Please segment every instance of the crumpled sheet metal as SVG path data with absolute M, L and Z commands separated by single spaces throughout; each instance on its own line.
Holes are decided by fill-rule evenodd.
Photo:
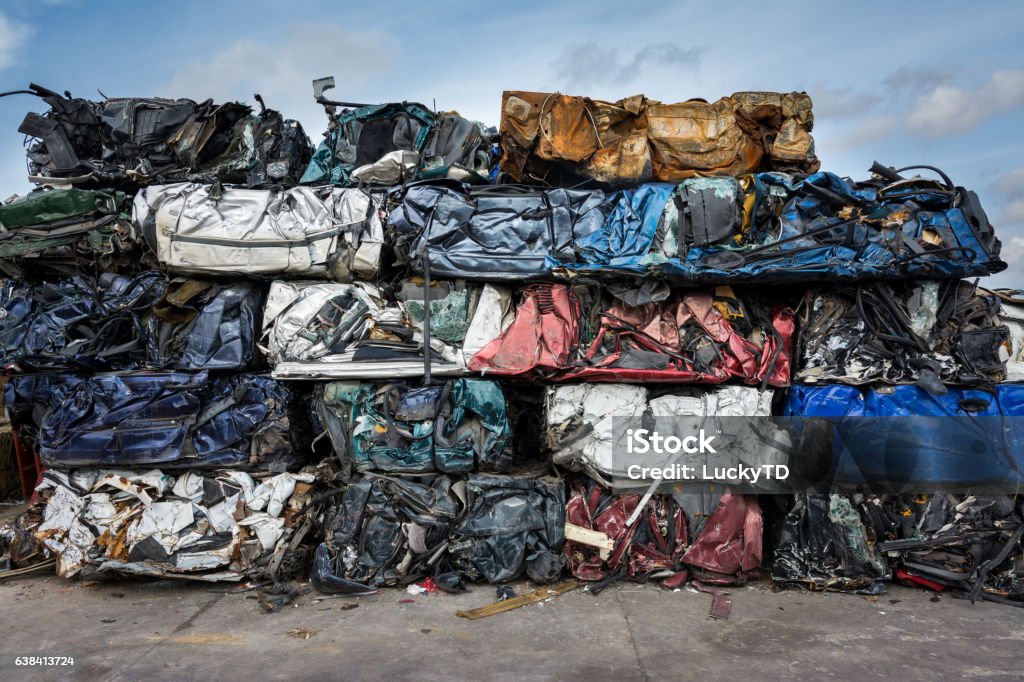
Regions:
M 744 584 L 754 572 L 760 568 L 763 558 L 763 517 L 760 505 L 756 496 L 725 493 L 718 499 L 718 504 L 682 557 L 683 562 L 690 566 L 693 578 L 707 584 Z
M 325 542 L 318 548 L 311 579 L 319 591 L 362 595 L 377 587 L 410 583 L 429 576 L 444 590 L 457 590 L 462 578 L 493 583 L 509 582 L 525 575 L 536 582 L 552 582 L 561 574 L 565 519 L 565 489 L 562 481 L 556 479 L 470 474 L 467 480 L 445 476 L 406 478 L 369 474 L 348 486 L 340 503 L 326 513 Z
M 283 471 L 301 466 L 304 455 L 299 442 L 299 428 L 293 429 L 293 395 L 285 385 L 259 374 L 217 374 L 155 371 L 88 375 L 60 374 L 23 375 L 10 378 L 4 388 L 4 400 L 16 431 L 36 444 L 43 465 L 51 468 L 160 466 L 166 469 L 236 467 L 241 469 Z
M 982 389 L 949 388 L 944 395 L 935 395 L 910 384 L 873 389 L 839 384 L 823 386 L 793 385 L 788 391 L 782 415 L 806 420 L 805 428 L 820 417 L 828 421 L 832 435 L 832 484 L 842 489 L 884 492 L 945 490 L 950 491 L 982 490 L 993 487 L 1004 489 L 1024 484 L 1024 430 L 1018 420 L 1024 415 L 1024 385 L 1000 384 Z
M 79 271 L 96 272 L 117 269 L 125 273 L 140 269 L 149 254 L 143 253 L 141 240 L 130 219 L 131 201 L 123 192 L 70 189 L 38 190 L 0 206 L 0 271 L 11 277 L 67 276 Z
M 423 281 L 406 280 L 396 299 L 386 299 L 379 287 L 363 282 L 352 283 L 275 281 L 271 286 L 263 316 L 262 346 L 277 378 L 388 378 L 421 376 L 424 372 Z M 467 286 L 465 282 L 434 280 L 430 288 L 431 324 L 430 342 L 431 354 L 430 371 L 435 377 L 465 374 L 466 359 L 494 337 L 510 320 L 511 292 L 504 288 L 486 284 L 483 288 Z
M 937 591 L 951 589 L 965 592 L 971 601 L 982 599 L 1024 607 L 1024 526 L 1020 496 L 968 494 L 902 495 L 806 495 L 799 496 L 785 521 L 773 565 L 773 580 L 821 588 L 877 594 L 885 591 L 884 582 L 893 580 Z
M 526 287 L 514 321 L 503 333 L 474 356 L 469 364 L 470 370 L 502 376 L 542 376 L 547 379 L 624 382 L 720 383 L 733 378 L 749 384 L 784 386 L 789 384 L 791 339 L 794 331 L 793 310 L 768 304 L 755 295 L 737 295 L 728 287 L 720 287 L 712 292 L 698 292 L 661 290 L 637 299 L 633 289 L 618 292 L 618 297 L 595 287 L 572 287 L 560 284 L 539 284 Z M 624 303 L 623 297 L 637 301 L 637 306 Z
M 175 273 L 254 277 L 325 277 L 341 281 L 376 278 L 380 267 L 384 238 L 378 203 L 368 192 L 357 189 L 295 187 L 288 189 L 248 189 L 184 183 L 149 187 L 140 191 L 134 200 L 133 221 L 163 267 Z
M 80 274 L 65 280 L 33 283 L 5 280 L 0 288 L 0 364 L 16 371 L 46 371 L 66 368 L 93 371 L 120 369 L 241 370 L 252 369 L 258 363 L 255 328 L 262 309 L 263 286 L 252 282 L 221 283 L 181 278 L 170 278 L 158 272 L 144 272 L 133 276 L 104 273 L 95 278 Z
M 256 113 L 250 106 L 237 102 L 218 105 L 209 100 L 199 103 L 187 99 L 119 98 L 96 102 L 62 95 L 33 86 L 51 109 L 45 114 L 28 113 L 18 130 L 33 139 L 26 150 L 32 179 L 51 184 L 72 184 L 84 187 L 132 187 L 187 180 L 217 181 L 251 186 L 294 185 L 313 153 L 310 142 L 298 121 L 285 119 L 276 111 L 264 108 Z
M 1007 267 L 999 258 L 1001 246 L 975 192 L 954 185 L 944 174 L 942 181 L 917 176 L 884 178 L 875 174 L 868 180 L 856 182 L 820 171 L 798 181 L 769 173 L 740 179 L 743 190 L 734 197 L 739 204 L 729 215 L 717 209 L 713 217 L 730 216 L 731 228 L 708 222 L 708 235 L 720 231 L 733 232 L 729 239 L 711 241 L 705 246 L 687 244 L 700 229 L 674 241 L 676 250 L 664 250 L 672 241 L 661 242 L 647 259 L 621 264 L 634 271 L 654 268 L 672 279 L 724 282 L 751 281 L 755 282 L 842 281 L 907 278 L 961 278 L 998 273 Z M 666 209 L 664 229 L 668 229 L 676 204 L 673 200 Z M 692 209 L 709 209 L 707 196 Z
M 497 174 L 498 152 L 498 130 L 492 126 L 486 126 L 481 122 L 467 120 L 454 111 L 439 113 L 423 150 L 420 177 L 429 178 L 443 177 L 465 182 L 484 183 L 493 181 Z
M 514 180 L 558 184 L 589 179 L 613 185 L 634 184 L 651 180 L 678 181 L 701 173 L 735 175 L 761 170 L 813 172 L 820 166 L 814 152 L 812 103 L 805 93 L 740 92 L 712 103 L 697 100 L 667 105 L 638 95 L 614 102 L 552 93 L 504 91 L 500 129 L 502 149 L 501 169 Z
M 1009 330 L 1009 338 L 1004 346 L 1006 353 L 1006 375 L 1004 381 L 1017 383 L 1024 382 L 1024 299 L 1019 291 L 1002 289 L 991 291 L 979 289 L 980 293 L 995 296 L 999 302 L 998 320 Z
M 625 478 L 626 471 L 616 470 L 613 457 L 614 444 L 613 419 L 641 419 L 645 417 L 765 417 L 771 415 L 773 391 L 740 386 L 727 386 L 704 389 L 690 388 L 676 388 L 652 398 L 650 390 L 641 385 L 623 384 L 580 384 L 550 386 L 545 389 L 544 442 L 554 464 L 576 471 L 585 471 L 589 477 L 610 486 L 612 476 Z
M 544 189 L 507 185 L 477 188 L 451 183 L 418 183 L 403 188 L 394 199 L 396 206 L 388 216 L 388 226 L 398 244 L 408 251 L 408 258 L 415 271 L 423 273 L 428 259 L 431 276 L 502 281 L 519 281 L 524 278 L 545 276 L 554 266 L 572 264 L 576 258 L 573 241 L 601 229 L 611 206 L 605 194 L 599 191 Z
M 629 578 L 666 580 L 668 585 L 677 586 L 688 577 L 687 567 L 681 561 L 689 544 L 687 519 L 683 508 L 669 495 L 653 495 L 633 524 L 627 525 L 643 496 L 639 494 L 614 495 L 593 481 L 581 478 L 571 481 L 566 511 L 567 536 L 564 546 L 567 567 L 574 577 L 587 581 L 600 581 L 612 574 L 620 573 Z
M 916 177 L 892 181 L 878 176 L 857 183 L 829 173 L 815 173 L 801 180 L 781 173 L 760 173 L 735 177 L 692 178 L 678 185 L 654 183 L 617 191 L 522 188 L 514 186 L 472 189 L 452 183 L 414 184 L 395 194 L 389 224 L 400 250 L 406 250 L 412 267 L 421 273 L 428 258 L 433 272 L 456 278 L 550 279 L 575 272 L 652 275 L 678 283 L 778 283 L 920 278 L 961 278 L 998 273 L 1007 266 L 999 257 L 1001 246 L 975 193 L 947 182 Z
M 418 154 L 422 152 L 435 119 L 433 112 L 419 103 L 390 103 L 343 109 L 335 116 L 330 108 L 327 113 L 331 123 L 324 140 L 316 149 L 300 180 L 304 184 L 349 184 L 352 172 L 380 161 L 386 154 L 403 151 Z
M 769 244 L 779 238 L 779 218 L 788 202 L 796 193 L 793 176 L 781 173 L 758 173 L 735 177 L 698 177 L 685 180 L 671 189 L 671 196 L 663 203 L 664 209 L 655 226 L 644 231 L 644 251 L 620 255 L 642 255 L 649 252 L 653 257 L 686 261 L 688 253 L 693 249 L 723 250 L 728 251 Z
M 860 515 L 848 497 L 843 495 L 806 493 L 798 495 L 783 522 L 772 560 L 772 577 L 775 582 L 800 584 L 815 589 L 835 590 L 876 594 L 884 592 L 884 582 L 891 578 L 892 573 L 884 553 L 877 550 L 874 533 L 866 527 Z
M 941 393 L 946 385 L 986 385 L 1004 380 L 1011 341 L 1010 329 L 1000 320 L 1000 303 L 996 297 L 985 293 L 966 281 L 920 281 L 912 283 L 878 283 L 847 287 L 823 288 L 806 294 L 799 336 L 800 367 L 795 379 L 807 383 L 847 383 L 851 384 L 914 383 L 931 392 Z
M 666 587 L 677 588 L 690 577 L 709 585 L 743 584 L 760 569 L 763 557 L 763 519 L 757 496 L 730 494 L 684 493 L 651 496 L 631 527 L 627 523 L 644 497 L 640 494 L 614 495 L 593 481 L 576 478 L 570 485 L 566 514 L 565 554 L 569 570 L 580 580 L 601 581 L 615 575 L 637 580 L 660 579 Z
M 510 442 L 511 431 L 504 394 L 498 383 L 489 380 L 457 378 L 436 386 L 418 387 L 400 383 L 354 383 L 330 382 L 318 387 L 314 398 L 315 410 L 343 466 L 353 466 L 356 470 L 406 474 L 435 472 L 462 473 L 477 470 L 505 471 L 515 464 Z
M 965 591 L 972 602 L 980 599 L 1024 607 L 1024 509 L 1019 495 L 943 495 L 857 496 L 852 498 L 875 539 L 877 550 L 886 554 L 893 565 L 898 566 L 896 577 L 905 582 L 935 590 L 949 588 Z
M 12 520 L 0 526 L 0 575 L 4 575 L 7 571 L 30 568 L 47 561 L 46 551 L 34 534 L 42 520 L 42 508 L 37 504 L 28 507 Z
M 465 482 L 439 475 L 430 480 L 369 475 L 347 486 L 339 502 L 325 511 L 324 542 L 318 547 L 311 575 L 312 583 L 320 592 L 358 594 L 368 592 L 377 587 L 408 584 L 421 578 L 447 572 L 446 551 L 450 529 L 465 509 Z
M 560 479 L 470 474 L 467 481 L 467 507 L 465 513 L 452 528 L 448 549 L 452 566 L 469 580 L 502 583 L 520 578 L 524 574 L 536 583 L 551 583 L 560 576 L 564 565 L 563 547 L 565 524 L 566 491 L 564 482 Z
M 512 321 L 499 336 L 482 347 L 467 364 L 470 370 L 498 376 L 537 373 L 555 373 L 569 366 L 578 343 L 581 313 L 579 302 L 567 285 L 536 284 L 525 287 L 521 290 Z
M 316 149 L 302 177 L 302 184 L 365 185 L 392 186 L 422 177 L 455 179 L 462 181 L 485 182 L 490 180 L 496 159 L 492 149 L 497 138 L 497 130 L 463 118 L 455 112 L 434 113 L 421 104 L 405 102 L 345 108 L 338 113 L 333 105 L 325 105 L 330 123 L 323 142 Z
M 89 566 L 100 571 L 221 581 L 293 577 L 301 565 L 299 545 L 312 526 L 296 513 L 310 500 L 315 475 L 311 473 L 284 473 L 258 480 L 238 470 L 173 473 L 158 470 L 85 469 L 66 471 L 48 470 L 37 488 L 43 506 L 42 519 L 34 534 L 57 559 L 57 575 L 71 579 Z

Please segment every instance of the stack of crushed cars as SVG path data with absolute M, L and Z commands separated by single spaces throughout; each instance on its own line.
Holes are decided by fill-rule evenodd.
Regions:
M 776 531 L 772 578 L 813 588 L 879 594 L 890 579 L 939 592 L 951 590 L 978 599 L 1024 606 L 1024 506 L 1019 492 L 1024 481 L 1024 430 L 1015 422 L 1024 415 L 1022 357 L 1022 302 L 1017 291 L 990 291 L 964 280 L 914 279 L 812 289 L 804 297 L 797 348 L 799 368 L 782 408 L 783 420 L 829 455 L 819 461 L 806 491 L 801 492 Z
M 1019 409 L 1010 379 L 1024 377 L 1024 313 L 1011 292 L 986 292 L 963 280 L 1004 270 L 998 242 L 976 196 L 936 169 L 873 167 L 869 179 L 855 182 L 818 169 L 809 96 L 746 91 L 716 100 L 665 104 L 639 96 L 611 103 L 557 93 L 505 92 L 498 129 L 410 102 L 370 105 L 329 100 L 330 78 L 313 83 L 330 125 L 315 150 L 297 124 L 264 107 L 151 99 L 81 100 L 31 85 L 50 111 L 25 118 L 30 176 L 42 189 L 0 205 L 0 266 L 4 273 L 0 346 L 10 376 L 4 398 L 19 437 L 37 450 L 44 468 L 35 506 L 0 538 L 9 557 L 55 555 L 62 576 L 93 570 L 219 579 L 310 580 L 319 591 L 359 595 L 415 582 L 457 593 L 469 582 L 554 581 L 568 574 L 597 588 L 623 578 L 678 587 L 691 579 L 706 592 L 761 576 L 821 588 L 858 589 L 896 577 L 1011 602 L 1021 597 L 1021 511 L 1017 497 L 979 492 L 1005 483 L 1016 465 L 989 471 L 915 450 L 916 467 L 960 488 L 928 497 L 871 489 L 863 477 L 872 462 L 846 461 L 820 418 L 961 414 L 1010 417 Z M 804 448 L 840 461 L 822 478 L 839 489 L 781 497 L 716 487 L 668 492 L 621 491 L 612 420 L 671 417 L 780 419 Z M 924 433 L 912 447 L 949 447 Z
M 207 580 L 286 579 L 303 574 L 314 543 L 314 522 L 301 512 L 313 495 L 316 475 L 308 459 L 308 397 L 270 376 L 258 345 L 268 283 L 242 277 L 226 278 L 216 269 L 166 267 L 144 235 L 133 204 L 150 192 L 184 190 L 242 192 L 254 198 L 287 192 L 296 185 L 313 151 L 301 126 L 264 107 L 162 99 L 109 99 L 98 103 L 31 86 L 50 108 L 46 114 L 28 113 L 19 131 L 27 135 L 29 175 L 41 188 L 0 205 L 0 270 L 0 361 L 5 369 L 4 402 L 22 449 L 37 455 L 41 473 L 29 510 L 2 536 L 6 567 L 17 569 L 53 557 L 61 577 L 115 573 Z

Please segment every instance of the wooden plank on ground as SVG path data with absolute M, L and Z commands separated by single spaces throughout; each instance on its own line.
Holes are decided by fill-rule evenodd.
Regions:
M 579 587 L 580 583 L 575 580 L 568 580 L 556 584 L 539 588 L 529 593 L 493 603 L 486 606 L 466 611 L 460 610 L 456 612 L 456 616 L 471 619 L 479 619 L 508 611 L 564 594 Z

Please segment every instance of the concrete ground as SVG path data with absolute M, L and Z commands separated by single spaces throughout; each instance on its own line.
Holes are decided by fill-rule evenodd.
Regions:
M 887 679 L 903 682 L 957 678 L 1020 679 L 1024 665 L 1024 610 L 988 603 L 971 604 L 945 595 L 935 602 L 928 592 L 895 587 L 874 601 L 858 596 L 788 590 L 774 593 L 767 584 L 732 589 L 733 607 L 730 620 L 709 619 L 710 595 L 684 590 L 670 593 L 652 586 L 618 585 L 596 595 L 575 591 L 536 605 L 474 621 L 456 617 L 455 611 L 485 605 L 495 598 L 494 588 L 478 585 L 467 595 L 412 595 L 392 589 L 371 597 L 318 600 L 313 591 L 277 613 L 265 614 L 251 594 L 224 594 L 231 586 L 166 581 L 121 581 L 85 585 L 48 576 L 0 580 L 0 679 L 195 679 L 246 680 L 320 678 L 342 679 L 499 680 L 617 680 L 786 678 Z M 74 656 L 74 667 L 33 669 L 13 665 L 15 655 Z M 531 589 L 526 583 L 515 586 L 519 595 Z

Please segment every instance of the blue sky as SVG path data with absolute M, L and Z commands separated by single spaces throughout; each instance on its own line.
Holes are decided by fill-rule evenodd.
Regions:
M 0 90 L 23 88 L 31 81 L 81 96 L 158 96 L 246 100 L 259 91 L 270 106 L 300 120 L 315 142 L 326 125 L 322 110 L 312 101 L 310 80 L 331 74 L 337 78 L 336 98 L 357 101 L 417 100 L 497 125 L 503 89 L 557 90 L 609 100 L 640 93 L 664 101 L 717 97 L 740 90 L 807 90 L 815 102 L 817 151 L 825 170 L 861 178 L 874 159 L 896 166 L 924 163 L 944 168 L 956 182 L 978 191 L 999 234 L 1010 269 L 985 284 L 1024 288 L 1024 3 L 892 2 L 825 3 L 821 2 L 561 2 L 349 2 L 258 0 L 147 2 L 120 0 L 0 0 Z M 16 130 L 27 109 L 41 110 L 39 101 L 26 96 L 0 98 L 0 155 L 0 196 L 26 192 L 22 137 Z

